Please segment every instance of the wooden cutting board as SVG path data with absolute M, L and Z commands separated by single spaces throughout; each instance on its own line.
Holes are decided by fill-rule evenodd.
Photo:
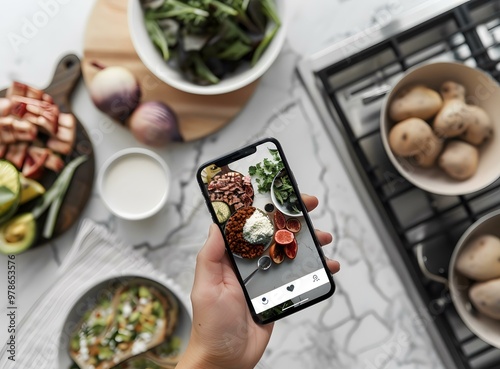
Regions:
M 66 231 L 76 222 L 88 201 L 92 190 L 95 168 L 95 161 L 93 147 L 88 135 L 83 126 L 77 119 L 77 127 L 74 151 L 63 158 L 67 163 L 77 156 L 88 155 L 88 160 L 78 167 L 74 174 L 61 206 L 54 230 L 53 239 Z M 61 59 L 56 67 L 52 81 L 44 91 L 53 97 L 54 101 L 59 107 L 60 111 L 66 113 L 72 113 L 69 100 L 74 89 L 81 76 L 81 64 L 79 58 L 75 55 L 67 55 Z M 54 173 L 46 169 L 39 181 L 47 190 L 58 176 Z M 46 211 L 37 221 L 38 229 L 37 240 L 35 246 L 43 244 L 49 240 L 43 238 L 41 234 L 47 213 Z M 37 201 L 33 200 L 20 207 L 16 214 L 20 214 L 31 210 Z M 6 88 L 0 92 L 0 97 L 4 97 L 6 93 Z M 20 80 L 18 81 L 30 85 L 30 81 Z
M 229 123 L 234 116 L 243 108 L 253 93 L 259 81 L 257 81 L 239 90 L 226 94 L 209 96 L 186 93 L 169 86 L 154 76 L 141 61 L 133 46 L 128 29 L 127 14 L 127 0 L 97 0 L 88 22 L 84 42 L 84 57 L 82 63 L 82 67 L 85 83 L 89 83 L 98 70 L 90 63 L 97 62 L 105 66 L 122 66 L 131 70 L 141 83 L 143 95 L 142 100 L 147 101 L 155 100 L 164 102 L 173 108 L 178 115 L 181 134 L 185 141 L 190 141 L 198 139 L 213 133 Z

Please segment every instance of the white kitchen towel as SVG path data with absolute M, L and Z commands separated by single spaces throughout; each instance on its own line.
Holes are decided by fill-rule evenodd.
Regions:
M 134 251 L 130 245 L 126 245 L 104 227 L 87 219 L 81 222 L 75 242 L 61 266 L 58 280 L 34 305 L 19 324 L 16 337 L 16 361 L 11 361 L 4 346 L 0 355 L 0 368 L 7 369 L 54 369 L 60 367 L 60 362 L 68 362 L 67 353 L 69 332 L 62 332 L 65 320 L 72 308 L 87 290 L 99 283 L 112 278 L 132 275 L 155 279 L 166 286 L 179 297 L 181 301 L 191 314 L 190 306 L 187 296 L 175 282 L 156 270 L 143 256 Z

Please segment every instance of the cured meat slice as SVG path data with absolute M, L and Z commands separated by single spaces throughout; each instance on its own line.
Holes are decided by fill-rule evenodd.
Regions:
M 64 162 L 58 154 L 53 153 L 48 150 L 49 153 L 47 159 L 44 164 L 45 167 L 57 173 L 61 171 L 65 165 Z
M 37 99 L 38 100 L 42 100 L 44 93 L 43 91 L 30 86 L 27 86 L 26 95 L 26 97 L 31 98 Z
M 28 145 L 27 143 L 17 143 L 9 145 L 5 158 L 9 161 L 15 166 L 19 169 L 21 169 L 25 160 L 27 151 Z
M 28 112 L 24 115 L 24 119 L 25 119 L 39 127 L 41 131 L 52 136 L 56 134 L 57 129 L 56 125 L 48 121 L 45 117 L 41 116 L 38 116 Z
M 10 98 L 14 96 L 22 96 L 22 97 L 26 96 L 28 86 L 25 84 L 18 82 L 14 81 L 8 89 L 6 95 L 7 98 Z
M 47 142 L 47 147 L 53 151 L 57 153 L 60 153 L 65 155 L 69 154 L 72 150 L 72 144 L 67 142 L 62 141 L 57 138 L 51 137 Z
M 0 117 L 2 117 L 6 116 L 10 114 L 12 108 L 12 104 L 9 99 L 5 98 L 0 98 Z
M 68 128 L 76 129 L 76 119 L 73 114 L 64 113 L 60 113 L 59 115 L 58 122 L 59 126 L 60 126 Z
M 72 148 L 75 141 L 76 131 L 73 129 L 61 126 L 59 126 L 55 137 L 61 141 L 69 143 Z
M 14 138 L 18 141 L 30 141 L 30 142 L 34 141 L 37 135 L 38 131 L 37 127 L 31 123 L 27 121 L 23 120 L 19 120 L 15 119 L 13 123 Z
M 1 117 L 0 120 L 0 143 L 6 144 L 10 144 L 15 142 L 15 138 L 13 130 L 13 123 L 14 119 L 10 116 L 6 117 Z
M 40 177 L 43 172 L 44 165 L 49 155 L 49 149 L 32 146 L 28 148 L 25 162 L 22 169 L 22 174 L 26 177 L 35 179 Z

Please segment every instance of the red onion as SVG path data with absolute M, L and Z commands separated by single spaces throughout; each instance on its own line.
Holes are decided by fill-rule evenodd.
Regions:
M 130 71 L 125 68 L 117 66 L 105 68 L 98 72 L 90 83 L 89 88 L 90 95 L 97 108 L 112 118 L 123 123 L 129 117 L 140 102 L 141 94 L 141 90 L 138 81 Z M 96 63 L 93 63 L 94 67 L 103 68 Z
M 129 123 L 129 127 L 135 137 L 141 142 L 148 145 L 157 147 L 164 146 L 170 142 L 175 141 L 183 141 L 179 131 L 177 118 L 175 112 L 168 106 L 161 102 L 154 101 L 141 103 L 137 108 L 132 115 Z

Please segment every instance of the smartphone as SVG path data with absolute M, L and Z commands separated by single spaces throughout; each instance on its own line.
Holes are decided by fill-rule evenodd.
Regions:
M 245 295 L 248 306 L 255 321 L 262 324 L 272 322 L 310 306 L 329 297 L 334 293 L 335 285 L 331 274 L 328 269 L 319 243 L 315 235 L 314 229 L 301 198 L 299 190 L 279 142 L 273 138 L 267 138 L 205 163 L 197 170 L 197 179 L 214 222 L 219 226 L 225 241 L 227 251 Z

